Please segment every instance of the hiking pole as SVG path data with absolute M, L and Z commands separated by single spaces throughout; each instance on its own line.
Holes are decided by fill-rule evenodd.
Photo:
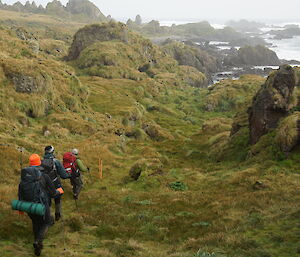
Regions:
M 22 171 L 23 168 L 23 147 L 18 147 L 18 149 L 20 152 L 20 165 Z
M 20 156 L 21 154 L 20 159 L 21 157 L 20 161 L 21 170 L 23 167 L 23 149 L 21 146 L 21 153 Z

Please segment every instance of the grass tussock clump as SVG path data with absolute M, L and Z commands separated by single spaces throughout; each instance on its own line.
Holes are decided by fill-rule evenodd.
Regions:
M 281 121 L 276 132 L 276 137 L 275 139 L 281 150 L 286 153 L 290 152 L 298 143 L 299 141 L 299 125 L 300 113 L 296 112 Z
M 77 214 L 74 214 L 69 217 L 67 222 L 69 227 L 70 228 L 72 232 L 77 232 L 82 230 L 84 226 L 84 222 L 82 216 Z
M 67 44 L 63 41 L 61 40 L 47 39 L 43 39 L 39 41 L 40 50 L 49 55 L 51 55 L 60 58 L 64 57 L 67 53 L 68 47 L 67 49 Z
M 206 134 L 214 134 L 230 130 L 231 129 L 232 119 L 224 118 L 210 118 L 212 119 L 208 119 L 202 123 L 202 131 Z
M 168 131 L 163 129 L 162 127 L 157 124 L 153 123 L 147 123 L 143 124 L 143 129 L 148 136 L 154 141 L 163 141 L 168 139 L 169 140 L 174 138 Z
M 207 96 L 205 100 L 205 109 L 208 111 L 221 111 L 221 112 L 237 110 L 243 107 L 248 107 L 252 103 L 252 99 L 257 92 L 264 81 L 264 78 L 254 75 L 244 75 L 238 80 L 224 80 L 216 84 L 211 87 Z

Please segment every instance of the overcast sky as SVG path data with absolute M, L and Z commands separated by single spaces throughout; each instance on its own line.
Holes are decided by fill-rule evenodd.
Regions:
M 259 20 L 275 19 L 300 20 L 300 16 L 299 12 L 300 8 L 300 0 L 249 0 L 251 1 L 245 0 L 92 0 L 100 9 L 105 15 L 111 14 L 114 18 L 134 18 L 138 14 L 145 18 L 182 20 L 191 19 L 196 19 L 200 20 L 207 19 L 239 19 L 243 18 L 250 19 L 261 19 Z M 49 1 L 45 0 L 36 0 L 36 3 L 44 5 Z M 3 2 L 10 3 L 16 2 L 14 0 L 2 0 Z M 65 4 L 68 0 L 63 0 L 62 3 Z M 24 0 L 20 2 L 26 2 Z

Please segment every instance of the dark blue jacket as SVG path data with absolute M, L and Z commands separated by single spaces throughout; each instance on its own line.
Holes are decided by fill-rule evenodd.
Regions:
M 55 164 L 56 170 L 59 177 L 58 178 L 54 183 L 56 187 L 57 188 L 61 187 L 61 183 L 59 178 L 66 179 L 70 178 L 72 176 L 68 173 L 67 173 L 65 169 L 59 160 L 55 158 L 56 157 L 52 154 L 47 153 L 47 154 L 44 155 L 44 159 L 53 159 Z

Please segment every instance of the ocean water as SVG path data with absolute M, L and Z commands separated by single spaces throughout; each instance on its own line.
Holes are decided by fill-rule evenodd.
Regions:
M 277 56 L 281 59 L 291 60 L 295 60 L 300 61 L 300 36 L 298 36 L 291 39 L 273 40 L 275 39 L 267 39 L 265 40 L 269 43 L 272 43 L 273 45 L 270 49 L 276 52 Z
M 271 50 L 275 51 L 277 55 L 280 59 L 291 60 L 295 60 L 300 61 L 300 36 L 289 39 L 276 40 L 272 38 L 272 36 L 268 34 L 261 35 L 267 42 L 272 44 Z M 273 23 L 274 24 L 269 23 L 265 28 L 262 28 L 262 32 L 266 33 L 271 30 L 283 30 L 285 25 L 292 24 L 299 25 L 300 27 L 300 22 L 290 21 L 291 22 Z M 175 23 L 176 25 L 189 23 L 194 22 L 199 22 L 202 20 L 196 21 L 198 20 L 162 20 L 159 24 L 166 26 L 170 26 Z M 216 29 L 221 29 L 225 27 L 225 25 L 220 23 L 213 23 L 212 21 L 211 25 Z M 230 47 L 224 45 L 218 47 L 221 49 L 229 49 Z M 226 42 L 221 42 L 224 43 Z

